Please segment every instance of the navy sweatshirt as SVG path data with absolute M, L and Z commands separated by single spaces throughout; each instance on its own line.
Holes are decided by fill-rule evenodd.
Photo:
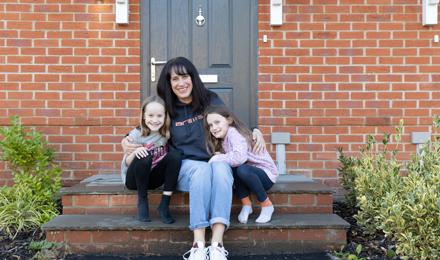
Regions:
M 189 159 L 203 161 L 207 161 L 211 158 L 206 149 L 203 121 L 203 113 L 192 113 L 192 104 L 185 104 L 177 100 L 174 106 L 175 116 L 171 120 L 170 135 L 171 133 L 171 145 L 180 150 L 183 154 L 183 159 Z M 211 98 L 210 105 L 219 106 L 224 104 L 222 100 L 215 93 L 210 91 L 212 93 Z

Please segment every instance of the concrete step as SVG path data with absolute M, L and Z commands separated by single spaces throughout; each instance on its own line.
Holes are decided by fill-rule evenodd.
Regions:
M 104 214 L 127 215 L 134 215 L 136 211 L 137 198 L 136 191 L 129 190 L 122 184 L 120 176 L 115 174 L 101 174 L 89 178 L 74 186 L 61 189 L 63 210 L 63 214 Z M 283 213 L 332 213 L 332 206 L 333 202 L 332 189 L 322 184 L 302 176 L 280 176 L 279 181 L 270 189 L 268 193 L 278 212 Z M 177 192 L 172 196 L 171 205 L 171 211 L 175 213 L 188 213 L 188 193 Z M 159 203 L 161 195 L 161 189 L 149 191 L 149 199 L 151 208 L 155 208 Z M 235 213 L 240 210 L 240 202 L 234 198 L 232 211 Z M 253 201 L 257 201 L 254 197 Z
M 191 247 L 192 235 L 188 228 L 188 215 L 178 215 L 175 223 L 170 225 L 164 224 L 157 219 L 147 223 L 137 221 L 134 217 L 128 216 L 104 215 L 60 215 L 43 226 L 48 241 L 65 243 L 67 252 L 77 254 L 133 254 L 156 255 L 181 255 Z M 225 248 L 229 251 L 231 255 L 280 254 L 319 252 L 337 249 L 346 244 L 346 234 L 349 224 L 335 214 L 281 214 L 275 212 L 272 221 L 266 224 L 255 224 L 255 213 L 247 224 L 239 224 L 234 219 L 224 237 Z

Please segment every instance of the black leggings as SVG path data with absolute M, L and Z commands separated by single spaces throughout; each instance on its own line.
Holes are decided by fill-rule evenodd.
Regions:
M 181 164 L 181 153 L 175 150 L 173 150 L 168 152 L 166 156 L 151 170 L 152 162 L 152 156 L 149 156 L 139 159 L 135 157 L 128 168 L 127 172 L 125 185 L 128 189 L 137 190 L 139 195 L 146 195 L 148 189 L 154 189 L 159 187 L 164 184 L 164 191 L 174 191 L 176 188 L 178 176 Z
M 263 170 L 257 167 L 248 164 L 244 164 L 233 169 L 234 183 L 235 192 L 239 199 L 242 199 L 248 196 L 251 191 L 256 195 L 258 202 L 263 202 L 267 199 L 267 195 L 266 191 L 270 189 L 274 184 Z

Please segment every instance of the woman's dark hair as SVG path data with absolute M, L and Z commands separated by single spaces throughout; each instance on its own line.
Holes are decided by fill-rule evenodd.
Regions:
M 147 136 L 149 135 L 151 131 L 145 123 L 145 111 L 148 104 L 155 102 L 160 104 L 166 108 L 165 105 L 164 101 L 159 97 L 155 95 L 152 96 L 148 97 L 143 101 L 143 102 L 141 106 L 141 110 L 139 126 L 141 133 L 142 136 Z M 168 114 L 165 108 L 165 115 L 164 122 L 163 126 L 159 129 L 159 133 L 166 138 L 169 139 L 170 135 L 170 119 Z
M 198 72 L 194 65 L 187 58 L 181 57 L 175 57 L 177 58 L 170 59 L 164 66 L 159 77 L 157 85 L 157 92 L 160 97 L 164 100 L 166 105 L 166 109 L 172 118 L 175 116 L 174 105 L 178 99 L 172 90 L 170 81 L 171 77 L 171 73 L 174 72 L 179 75 L 189 75 L 191 79 L 192 83 L 192 90 L 191 94 L 192 100 L 192 112 L 197 112 L 202 113 L 208 105 L 209 105 L 212 93 L 205 87 L 201 80 Z
M 210 114 L 217 114 L 224 117 L 230 121 L 230 126 L 236 128 L 239 133 L 245 138 L 248 144 L 248 150 L 253 146 L 253 142 L 252 133 L 248 127 L 240 120 L 225 106 L 209 106 L 204 113 L 204 123 L 205 133 L 206 147 L 209 154 L 212 155 L 216 152 L 224 152 L 222 145 L 223 140 L 215 138 L 210 132 L 210 128 L 207 122 L 207 116 Z

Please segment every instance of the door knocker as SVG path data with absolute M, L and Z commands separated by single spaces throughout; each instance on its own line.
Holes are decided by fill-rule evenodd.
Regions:
M 206 21 L 203 15 L 202 14 L 202 9 L 200 6 L 198 12 L 199 14 L 195 19 L 196 24 L 201 27 L 202 26 L 204 25 Z

